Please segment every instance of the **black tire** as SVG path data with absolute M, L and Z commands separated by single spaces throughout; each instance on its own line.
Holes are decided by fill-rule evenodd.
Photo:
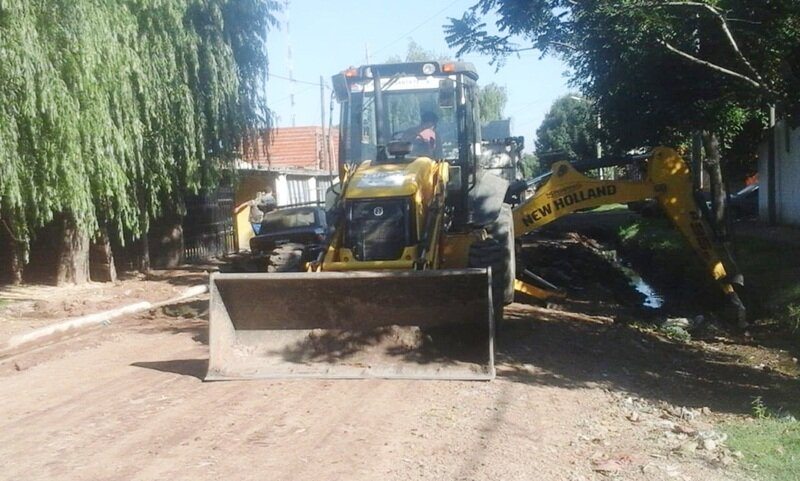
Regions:
M 275 273 L 276 272 L 301 272 L 303 269 L 303 261 L 304 245 L 295 243 L 288 243 L 277 247 L 272 251 L 267 262 L 267 272 Z
M 511 206 L 503 203 L 497 220 L 489 227 L 488 232 L 491 238 L 495 239 L 503 248 L 503 265 L 501 270 L 502 290 L 502 299 L 504 304 L 509 304 L 513 302 L 514 298 L 514 282 L 516 275 L 516 268 L 515 241 L 513 215 Z
M 512 302 L 514 298 L 515 262 L 515 241 L 513 233 L 513 219 L 511 208 L 508 204 L 503 204 L 498 218 L 487 230 L 490 237 L 484 240 L 473 243 L 470 247 L 468 265 L 472 267 L 484 268 L 491 267 L 492 277 L 492 293 L 493 307 L 495 314 L 495 325 L 499 327 L 503 317 L 503 306 Z
M 501 301 L 504 295 L 504 288 L 502 280 L 502 276 L 498 274 L 503 271 L 505 263 L 503 249 L 499 242 L 491 237 L 484 240 L 475 242 L 470 246 L 469 257 L 469 267 L 484 268 L 490 267 L 492 278 L 492 297 L 495 325 L 496 329 L 502 321 L 503 307 L 505 303 Z

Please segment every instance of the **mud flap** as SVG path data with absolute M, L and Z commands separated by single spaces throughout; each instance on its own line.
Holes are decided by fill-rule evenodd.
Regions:
M 495 377 L 493 342 L 494 325 L 491 295 L 491 275 L 488 269 L 435 270 L 433 271 L 212 274 L 210 282 L 209 367 L 205 380 L 276 378 L 378 378 L 488 380 Z

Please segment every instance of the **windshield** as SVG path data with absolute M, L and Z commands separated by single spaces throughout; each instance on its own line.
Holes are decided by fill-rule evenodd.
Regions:
M 455 160 L 459 158 L 458 140 L 455 111 L 455 107 L 440 107 L 440 94 L 438 89 L 414 90 L 402 88 L 405 84 L 401 82 L 393 82 L 391 78 L 384 86 L 382 97 L 384 107 L 383 124 L 386 130 L 383 134 L 387 141 L 397 140 L 411 142 L 412 150 L 408 157 L 426 156 L 441 159 Z M 362 92 L 352 94 L 352 102 L 348 119 L 351 135 L 348 141 L 346 157 L 353 163 L 376 158 L 378 141 L 375 99 L 372 91 Z
M 275 231 L 294 228 L 309 227 L 315 226 L 318 223 L 316 217 L 316 209 L 310 208 L 305 209 L 280 210 L 267 213 L 263 218 L 261 232 L 265 233 L 266 230 Z

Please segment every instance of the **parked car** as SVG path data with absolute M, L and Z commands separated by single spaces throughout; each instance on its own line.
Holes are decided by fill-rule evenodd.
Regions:
M 736 219 L 740 218 L 757 216 L 759 209 L 759 186 L 757 183 L 746 186 L 735 194 L 730 197 L 728 207 L 731 217 Z
M 739 219 L 756 216 L 758 215 L 759 205 L 758 196 L 759 188 L 759 184 L 755 183 L 746 186 L 732 195 L 728 199 L 727 206 L 728 214 L 731 219 Z M 703 197 L 709 210 L 712 209 L 711 197 L 709 193 L 703 193 Z
M 259 235 L 250 239 L 251 256 L 255 259 L 262 259 L 265 270 L 272 272 L 298 271 L 302 269 L 303 263 L 316 259 L 318 255 L 324 247 L 329 231 L 325 209 L 320 206 L 302 206 L 298 207 L 280 208 L 265 214 L 262 221 Z

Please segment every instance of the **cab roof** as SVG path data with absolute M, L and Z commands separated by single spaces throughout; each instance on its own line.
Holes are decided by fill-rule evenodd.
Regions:
M 395 63 L 363 65 L 356 68 L 350 68 L 344 72 L 346 77 L 351 78 L 371 78 L 376 74 L 382 77 L 388 77 L 398 75 L 420 76 L 424 75 L 443 76 L 454 74 L 463 74 L 474 80 L 478 80 L 478 74 L 473 64 L 469 62 L 448 62 L 429 61 L 425 62 Z

